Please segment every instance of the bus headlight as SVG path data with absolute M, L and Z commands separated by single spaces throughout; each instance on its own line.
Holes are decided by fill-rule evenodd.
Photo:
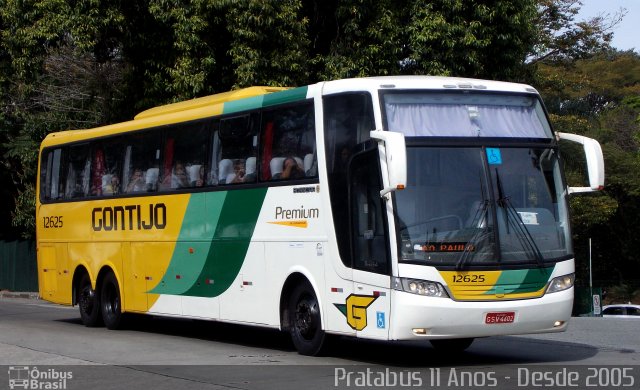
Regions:
M 395 290 L 407 292 L 419 295 L 434 297 L 449 297 L 445 289 L 440 283 L 436 282 L 423 280 L 394 277 L 392 280 L 393 287 Z
M 574 284 L 575 278 L 575 274 L 570 274 L 554 278 L 549 284 L 549 286 L 547 289 L 547 293 L 552 293 L 562 291 L 571 288 Z

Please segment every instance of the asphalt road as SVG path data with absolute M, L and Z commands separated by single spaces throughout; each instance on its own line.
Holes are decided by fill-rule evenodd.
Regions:
M 329 355 L 322 357 L 307 357 L 296 354 L 287 336 L 273 330 L 201 321 L 139 317 L 126 330 L 110 331 L 104 328 L 86 328 L 80 322 L 77 309 L 54 305 L 39 300 L 3 298 L 0 302 L 0 367 L 0 389 L 9 388 L 11 378 L 37 378 L 32 384 L 45 388 L 85 389 L 137 388 L 141 386 L 154 389 L 198 388 L 209 389 L 266 389 L 399 388 L 403 385 L 420 388 L 455 388 L 530 388 L 540 384 L 545 388 L 566 388 L 576 380 L 582 389 L 589 384 L 640 387 L 640 321 L 633 319 L 573 318 L 568 331 L 560 334 L 498 337 L 479 339 L 464 353 L 448 356 L 432 349 L 428 343 L 406 342 L 385 343 L 342 338 Z

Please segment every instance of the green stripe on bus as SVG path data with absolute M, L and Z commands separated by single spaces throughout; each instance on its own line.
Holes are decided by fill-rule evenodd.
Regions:
M 553 272 L 555 265 L 554 266 L 545 268 L 537 268 L 529 269 L 521 285 L 521 288 L 517 291 L 523 293 L 530 292 L 534 292 L 539 290 L 543 288 L 548 282 L 550 277 Z
M 263 107 L 292 102 L 306 99 L 307 95 L 308 88 L 307 86 L 286 90 L 264 95 Z
M 258 96 L 246 98 L 234 101 L 225 102 L 223 108 L 223 114 L 239 112 L 256 109 L 264 107 L 298 101 L 306 99 L 308 88 L 307 86 L 276 92 Z
M 505 270 L 503 271 L 493 287 L 484 293 L 486 295 L 493 295 L 499 292 L 507 294 L 511 294 L 526 293 L 538 291 L 544 287 L 548 281 L 555 267 L 555 265 L 551 267 L 516 270 Z
M 205 297 L 217 297 L 229 288 L 237 276 L 243 264 L 268 189 L 263 187 L 258 189 L 229 191 L 225 200 L 205 264 L 201 271 L 197 282 L 187 291 L 182 295 Z
M 264 95 L 259 95 L 261 96 L 257 96 L 224 103 L 223 110 L 223 114 L 227 114 L 237 112 L 261 108 L 263 105 Z
M 217 226 L 227 192 L 212 192 L 191 194 L 183 220 L 181 228 L 170 263 L 161 282 L 149 292 L 159 294 L 179 295 L 184 293 L 195 284 L 200 273 L 206 262 L 207 256 L 215 227 Z M 203 229 L 204 225 L 208 227 Z

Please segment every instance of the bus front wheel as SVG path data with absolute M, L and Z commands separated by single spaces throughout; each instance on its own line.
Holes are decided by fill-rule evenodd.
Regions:
M 102 325 L 102 320 L 100 308 L 100 300 L 97 291 L 92 288 L 91 282 L 88 274 L 84 273 L 79 282 L 76 289 L 77 293 L 76 300 L 78 304 L 81 318 L 83 324 L 88 327 L 94 327 Z
M 123 314 L 121 308 L 121 300 L 119 286 L 118 282 L 115 276 L 111 271 L 105 277 L 102 283 L 101 296 L 101 301 L 102 315 L 105 325 L 109 329 L 118 329 L 122 326 L 123 320 Z
M 291 337 L 294 345 L 300 354 L 314 356 L 319 355 L 323 349 L 326 336 L 321 325 L 321 317 L 319 303 L 313 290 L 306 282 L 296 287 L 291 295 L 289 305 L 289 322 Z

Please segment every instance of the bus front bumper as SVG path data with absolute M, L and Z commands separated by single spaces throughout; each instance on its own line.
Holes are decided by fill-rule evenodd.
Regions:
M 388 337 L 393 340 L 413 340 L 421 338 L 436 339 L 479 337 L 535 333 L 560 332 L 565 330 L 572 311 L 574 289 L 544 295 L 540 298 L 505 301 L 464 302 L 452 300 L 448 298 L 435 298 L 397 291 L 393 291 L 391 330 Z M 491 313 L 513 313 L 513 323 L 487 323 L 487 315 Z

